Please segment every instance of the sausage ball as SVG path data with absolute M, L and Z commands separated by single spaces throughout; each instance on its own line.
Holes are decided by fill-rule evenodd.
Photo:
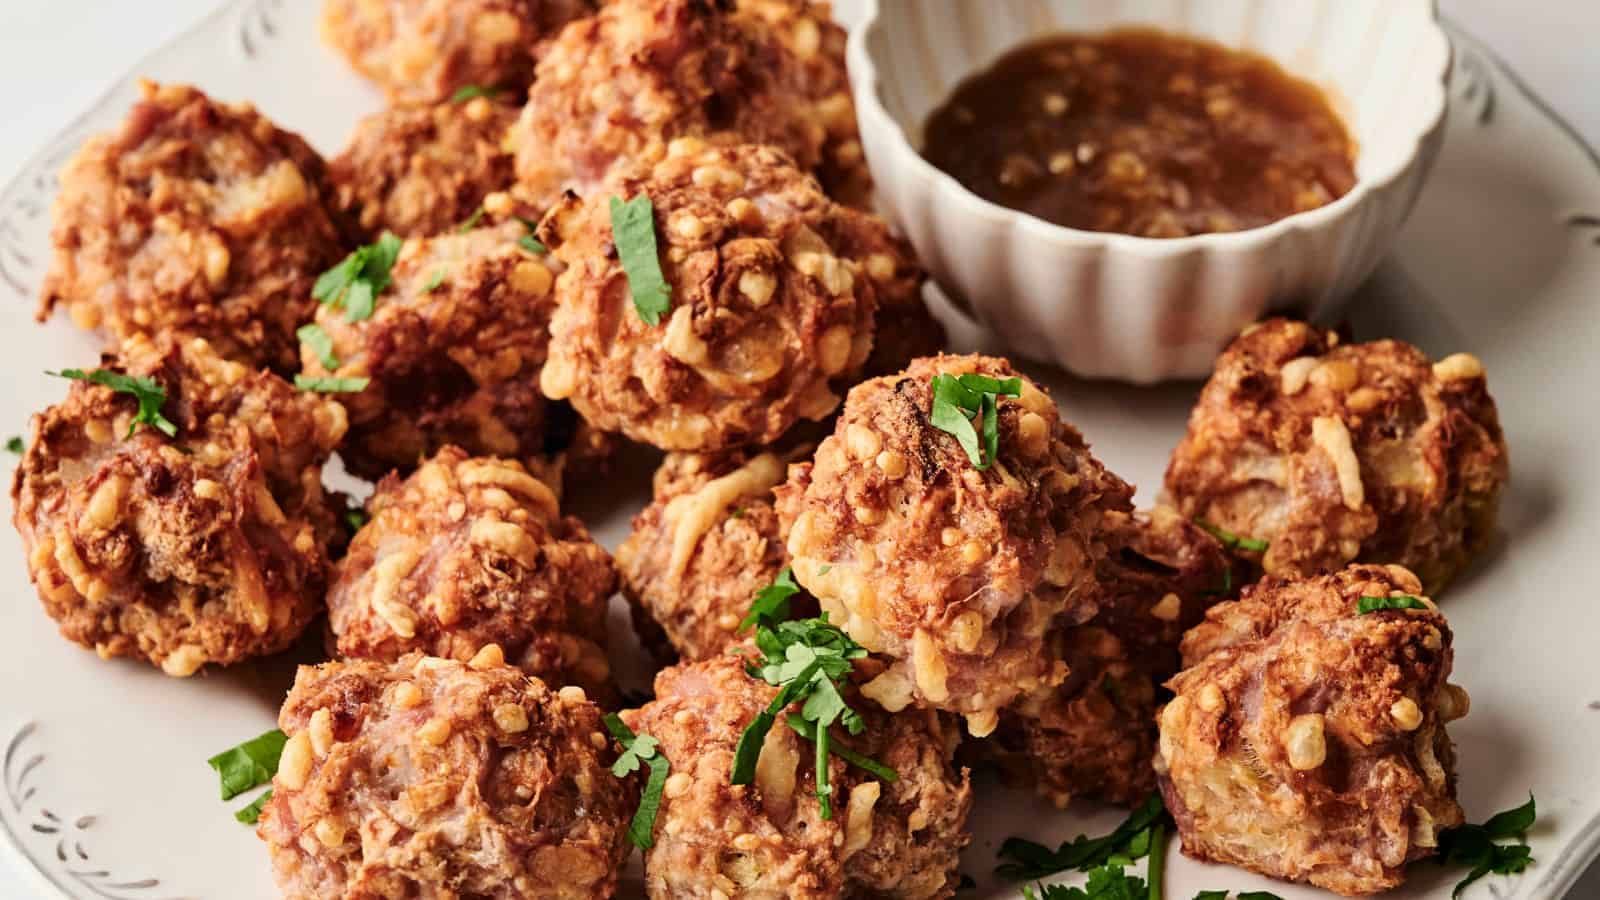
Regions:
M 629 851 L 627 824 L 638 801 L 637 783 L 612 776 L 613 751 L 597 708 L 577 686 L 554 691 L 513 667 L 488 662 L 469 664 L 412 654 L 392 663 L 362 660 L 301 667 L 279 715 L 279 726 L 288 736 L 257 833 L 267 843 L 278 886 L 290 900 L 381 897 L 545 900 L 610 897 L 615 888 L 618 870 Z
M 1158 508 L 1148 513 L 1107 512 L 1102 528 L 1109 551 L 1096 567 L 1100 585 L 1099 611 L 1089 623 L 1059 628 L 1051 634 L 1051 655 L 1066 660 L 1070 670 L 1067 681 L 1045 696 L 1029 699 L 1004 713 L 994 740 L 984 744 L 1001 763 L 1008 780 L 1017 787 L 1031 788 L 1063 809 L 1075 795 L 1132 807 L 1154 791 L 1155 710 L 1167 693 L 1161 685 L 1179 669 L 1179 642 L 1185 630 L 1199 622 L 1209 606 L 1221 600 L 1230 580 L 1228 558 L 1217 540 L 1168 509 Z
M 903 374 L 868 380 L 852 390 L 832 436 L 823 441 L 812 464 L 794 466 L 778 497 L 796 578 L 852 638 L 890 663 L 886 671 L 863 687 L 863 692 L 892 712 L 914 704 L 962 713 L 975 737 L 994 730 L 999 710 L 1021 696 L 1053 688 L 1067 676 L 1067 665 L 1047 651 L 1046 634 L 1054 625 L 1080 623 L 1093 616 L 1096 604 L 1095 564 L 1106 551 L 1098 536 L 1104 512 L 1130 508 L 1131 487 L 1103 468 L 1045 391 L 1023 376 L 1020 397 L 998 398 L 998 456 L 984 471 L 976 467 L 952 435 L 932 425 L 933 377 L 978 374 L 1001 379 L 1018 376 L 1006 360 L 979 356 L 943 356 L 916 360 Z
M 753 785 L 730 785 L 736 747 L 746 726 L 773 700 L 777 690 L 745 673 L 740 657 L 725 656 L 663 670 L 655 679 L 656 700 L 623 716 L 634 732 L 654 736 L 671 767 L 655 822 L 654 847 L 645 852 L 646 889 L 651 900 L 731 898 L 948 898 L 958 886 L 958 855 L 969 839 L 964 827 L 973 801 L 967 773 L 952 764 L 959 728 L 929 709 L 891 716 L 853 698 L 867 725 L 860 736 L 837 729 L 831 740 L 894 769 L 898 779 L 888 784 L 832 755 L 829 764 L 833 816 L 823 820 L 815 794 L 813 745 L 788 728 L 781 716 L 763 743 Z
M 519 244 L 524 228 L 510 224 L 405 241 L 391 270 L 392 283 L 376 299 L 371 316 L 353 321 L 343 305 L 327 304 L 316 309 L 315 322 L 330 339 L 332 360 L 309 342 L 301 348 L 305 375 L 369 379 L 364 390 L 339 395 L 350 414 L 350 435 L 339 451 L 350 472 L 374 480 L 395 469 L 410 471 L 424 457 L 450 443 L 475 454 L 548 461 L 570 446 L 577 427 L 574 415 L 542 397 L 537 380 L 548 350 L 554 274 L 549 260 Z
M 371 520 L 357 533 L 346 556 L 336 564 L 327 603 L 339 655 L 393 660 L 413 650 L 464 662 L 492 644 L 519 668 L 554 685 L 576 684 L 601 697 L 608 693 L 605 616 L 616 580 L 611 560 L 578 519 L 559 515 L 555 493 L 515 461 L 470 457 L 457 447 L 446 447 L 408 478 L 386 477 L 367 504 Z
M 321 20 L 322 39 L 397 102 L 439 102 L 468 86 L 521 93 L 532 78 L 536 45 L 557 33 L 568 22 L 591 13 L 595 0 L 325 0 Z
M 583 202 L 571 199 L 548 216 L 540 230 L 565 268 L 556 285 L 558 304 L 551 326 L 550 358 L 540 382 L 547 397 L 568 400 L 592 426 L 668 450 L 705 451 L 772 443 L 800 420 L 823 420 L 839 406 L 839 392 L 859 374 L 872 348 L 877 295 L 873 271 L 896 271 L 895 260 L 850 255 L 882 222 L 834 204 L 783 154 L 766 147 L 709 148 L 692 139 L 675 145 L 674 156 L 620 178 L 609 191 Z M 618 257 L 609 204 L 615 197 L 648 198 L 652 205 L 662 274 L 671 291 L 669 311 L 653 326 L 635 308 L 629 280 Z
M 313 279 L 341 256 L 341 237 L 324 203 L 330 196 L 322 160 L 301 137 L 279 129 L 249 105 L 218 103 L 190 86 L 141 84 L 142 95 L 118 130 L 91 138 L 62 170 L 52 225 L 53 260 L 43 286 L 39 320 L 64 305 L 75 325 L 103 332 L 112 346 L 136 334 L 155 335 L 174 330 L 205 338 L 225 358 L 291 375 L 297 368 L 296 327 L 311 317 Z
M 1176 821 L 1185 853 L 1199 859 L 1229 863 L 1276 878 L 1303 881 L 1346 895 L 1377 893 L 1400 885 L 1407 862 L 1433 854 L 1439 832 L 1464 821 L 1455 797 L 1452 745 L 1443 725 L 1468 711 L 1466 692 L 1447 683 L 1452 664 L 1451 631 L 1412 573 L 1398 566 L 1358 565 L 1304 581 L 1265 580 L 1245 590 L 1240 599 L 1215 606 L 1181 644 L 1186 669 L 1168 683 L 1176 695 L 1162 710 L 1156 770 L 1167 807 Z M 1423 608 L 1358 613 L 1362 597 L 1401 597 Z
M 674 652 L 687 662 L 720 656 L 748 641 L 738 630 L 758 592 L 775 582 L 788 563 L 772 490 L 785 479 L 785 458 L 777 452 L 736 451 L 722 454 L 669 454 L 655 474 L 653 502 L 633 519 L 631 534 L 617 549 L 617 564 L 639 634 L 662 657 Z M 803 593 L 791 597 L 791 609 L 801 618 L 817 615 L 816 602 Z
M 33 418 L 33 438 L 13 479 L 14 522 L 21 535 L 29 570 L 48 614 L 58 622 L 64 636 L 107 657 L 132 656 L 148 660 L 171 676 L 190 676 L 206 663 L 227 664 L 285 649 L 319 611 L 327 574 L 326 548 L 338 529 L 337 515 L 322 491 L 321 470 L 346 428 L 343 409 L 317 394 L 298 392 L 277 376 L 223 360 L 200 338 L 149 340 L 136 334 L 102 368 L 142 380 L 165 394 L 159 413 L 177 430 L 171 438 L 151 425 L 133 426 L 141 399 L 97 384 L 75 381 L 65 400 Z
M 516 114 L 516 108 L 481 96 L 466 101 L 395 106 L 361 119 L 348 147 L 328 164 L 337 207 L 370 238 L 386 230 L 405 237 L 438 234 L 453 230 L 479 213 L 488 194 L 508 188 L 513 178 L 510 156 L 501 149 L 503 136 Z
M 812 81 L 812 71 L 798 55 L 800 41 L 787 40 L 761 16 L 736 12 L 729 0 L 618 0 L 604 5 L 598 14 L 566 28 L 541 58 L 527 104 L 507 140 L 516 157 L 519 198 L 536 208 L 548 209 L 569 189 L 585 197 L 601 192 L 610 177 L 622 170 L 660 161 L 673 139 L 693 136 L 727 144 L 745 142 L 770 145 L 790 155 L 804 170 L 813 171 L 823 164 L 832 126 L 854 132 L 854 118 L 842 70 L 832 80 Z M 823 48 L 821 18 L 797 9 L 782 13 L 795 29 L 801 19 L 816 26 L 817 37 L 803 39 L 814 56 L 837 48 Z
M 1507 449 L 1480 362 L 1469 354 L 1456 354 L 1434 364 L 1419 349 L 1395 340 L 1343 345 L 1337 335 L 1299 322 L 1272 320 L 1242 334 L 1222 355 L 1190 418 L 1188 432 L 1173 454 L 1166 475 L 1166 490 L 1180 511 L 1245 539 L 1267 543 L 1265 553 L 1246 553 L 1270 575 L 1291 577 L 1335 570 L 1352 561 L 1399 564 L 1415 571 L 1432 592 L 1446 585 L 1491 540 L 1501 492 L 1508 478 Z

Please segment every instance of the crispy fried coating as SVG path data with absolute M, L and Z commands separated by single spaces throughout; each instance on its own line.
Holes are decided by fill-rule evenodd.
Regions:
M 339 451 L 349 471 L 373 480 L 393 470 L 410 471 L 425 456 L 450 443 L 474 454 L 500 456 L 545 464 L 573 445 L 578 425 L 570 411 L 544 400 L 536 383 L 548 350 L 554 272 L 548 259 L 517 244 L 523 226 L 510 224 L 405 241 L 391 272 L 393 283 L 377 297 L 371 317 L 352 322 L 343 306 L 323 305 L 316 310 L 316 322 L 331 339 L 337 366 L 330 368 L 314 346 L 301 348 L 306 375 L 370 378 L 365 390 L 339 395 L 350 414 L 350 435 Z
M 180 332 L 206 338 L 223 357 L 286 374 L 297 371 L 296 327 L 310 318 L 314 303 L 309 294 L 315 277 L 341 256 L 340 235 L 324 203 L 330 196 L 323 161 L 300 136 L 279 129 L 248 104 L 221 104 L 190 86 L 142 83 L 142 95 L 117 130 L 91 138 L 62 170 L 52 223 L 53 260 L 43 286 L 38 316 L 42 322 L 59 304 L 79 327 L 103 332 L 111 348 L 132 336 Z
M 687 138 L 661 164 L 623 176 L 612 186 L 614 195 L 651 199 L 663 276 L 671 290 L 670 309 L 656 326 L 646 323 L 634 305 L 628 280 L 616 250 L 608 194 L 581 201 L 571 198 L 546 218 L 540 231 L 565 269 L 556 283 L 558 306 L 551 325 L 550 358 L 540 381 L 546 397 L 569 400 L 591 425 L 669 450 L 706 451 L 772 443 L 800 420 L 821 420 L 838 408 L 840 391 L 859 374 L 872 348 L 877 292 L 873 271 L 895 278 L 899 265 L 895 259 L 851 255 L 851 250 L 888 238 L 881 221 L 833 203 L 784 155 L 767 147 L 711 148 Z
M 1101 528 L 1110 551 L 1096 565 L 1100 588 L 1099 610 L 1089 623 L 1058 628 L 1051 634 L 1051 655 L 1065 660 L 1070 669 L 1068 680 L 1044 697 L 1029 698 L 1004 714 L 994 740 L 984 744 L 1001 763 L 1008 780 L 1017 787 L 1030 787 L 1063 809 L 1075 795 L 1123 805 L 1136 805 L 1154 790 L 1155 710 L 1169 695 L 1162 684 L 1179 670 L 1179 643 L 1186 629 L 1198 623 L 1208 607 L 1223 599 L 1230 563 L 1219 542 L 1168 508 L 1139 513 L 1107 512 Z
M 1244 333 L 1223 353 L 1191 416 L 1187 435 L 1173 453 L 1166 475 L 1166 490 L 1179 511 L 1245 537 L 1269 542 L 1265 554 L 1255 554 L 1267 574 L 1288 577 L 1335 570 L 1352 561 L 1399 564 L 1416 571 L 1430 591 L 1440 590 L 1489 543 L 1508 470 L 1507 449 L 1481 364 L 1469 354 L 1456 354 L 1434 364 L 1418 349 L 1394 340 L 1342 345 L 1337 335 L 1297 322 L 1273 319 Z
M 548 209 L 568 190 L 586 197 L 597 193 L 618 171 L 659 161 L 674 138 L 697 137 L 724 144 L 751 143 L 771 145 L 791 156 L 808 172 L 849 157 L 844 148 L 854 139 L 855 122 L 836 31 L 818 13 L 805 11 L 793 3 L 748 5 L 771 8 L 782 23 L 775 28 L 765 16 L 736 11 L 729 0 L 618 0 L 562 32 L 539 63 L 527 106 L 507 139 L 515 155 L 519 196 L 537 209 Z M 818 80 L 814 72 L 823 53 L 835 74 Z
M 511 157 L 502 148 L 504 133 L 516 116 L 516 107 L 480 96 L 466 101 L 393 106 L 360 120 L 347 149 L 329 162 L 329 178 L 333 186 L 336 206 L 371 239 L 386 230 L 404 237 L 441 234 L 471 220 L 489 194 L 507 188 L 513 179 Z
M 392 101 L 429 103 L 446 100 L 459 90 L 471 86 L 520 94 L 532 78 L 537 46 L 557 34 L 566 23 L 587 15 L 597 6 L 595 0 L 324 0 L 320 25 L 324 42 L 343 56 L 354 68 L 386 91 Z
M 85 382 L 74 382 L 65 400 L 34 417 L 33 438 L 13 479 L 14 523 L 21 535 L 28 568 L 48 614 L 59 623 L 63 636 L 102 655 L 145 658 L 171 676 L 188 676 L 207 663 L 228 664 L 285 649 L 319 611 L 327 574 L 326 550 L 339 525 L 321 485 L 321 469 L 346 429 L 343 409 L 318 395 L 298 392 L 277 376 L 220 359 L 201 338 L 149 340 L 133 334 L 119 356 L 106 356 L 103 368 L 154 380 L 167 394 L 161 413 L 178 428 L 173 439 L 144 425 L 129 433 L 140 404 L 134 396 Z
M 268 845 L 278 886 L 290 900 L 343 897 L 478 898 L 485 900 L 547 900 L 610 897 L 629 847 L 625 833 L 639 794 L 636 779 L 616 779 L 609 770 L 616 756 L 602 726 L 601 711 L 575 686 L 555 691 L 508 665 L 466 664 L 412 654 L 392 663 L 362 660 L 302 667 L 279 715 L 279 727 L 289 736 L 257 832 Z
M 887 784 L 833 756 L 828 773 L 833 791 L 833 818 L 822 820 L 815 797 L 813 746 L 778 720 L 763 746 L 752 786 L 730 786 L 736 746 L 744 729 L 775 697 L 775 689 L 745 674 L 741 658 L 725 656 L 663 670 L 656 678 L 654 702 L 622 715 L 636 732 L 654 735 L 672 768 L 656 820 L 654 848 L 645 853 L 646 887 L 651 899 L 680 898 L 944 898 L 952 896 L 959 880 L 956 870 L 960 849 L 970 840 L 964 828 L 973 801 L 967 774 L 952 763 L 960 729 L 931 709 L 890 716 L 857 699 L 852 700 L 867 722 L 861 736 L 836 729 L 831 739 L 895 770 L 898 779 Z
M 617 549 L 617 564 L 640 637 L 662 656 L 675 653 L 687 662 L 717 657 L 749 640 L 737 631 L 758 592 L 774 582 L 788 563 L 772 490 L 785 479 L 786 454 L 775 452 L 735 451 L 721 454 L 669 454 L 655 474 L 653 502 L 633 519 L 631 534 Z M 803 591 L 790 599 L 795 617 L 812 617 L 819 611 L 813 599 Z
M 1430 600 L 1425 609 L 1357 613 L 1361 597 L 1421 596 L 1422 584 L 1402 566 L 1357 565 L 1300 582 L 1268 578 L 1244 591 L 1239 600 L 1217 605 L 1182 641 L 1185 669 L 1168 683 L 1177 696 L 1162 709 L 1156 769 L 1167 807 L 1175 818 L 1186 854 L 1350 895 L 1375 893 L 1400 885 L 1407 862 L 1433 854 L 1438 832 L 1464 821 L 1455 797 L 1452 745 L 1443 725 L 1468 712 L 1466 692 L 1446 682 L 1452 665 L 1451 630 Z
M 577 684 L 599 698 L 610 694 L 605 615 L 617 579 L 610 558 L 576 517 L 559 515 L 555 493 L 515 461 L 470 457 L 459 448 L 447 446 L 408 478 L 386 477 L 367 505 L 372 519 L 356 535 L 346 556 L 336 564 L 328 601 L 331 627 L 340 655 L 393 660 L 413 650 L 466 662 L 492 643 L 515 665 L 555 686 Z
M 1021 397 L 998 401 L 998 458 L 985 470 L 977 469 L 952 435 L 932 426 L 932 377 L 975 373 L 1002 379 L 1018 375 L 1006 360 L 979 356 L 942 356 L 917 360 L 903 374 L 866 381 L 852 390 L 833 434 L 822 443 L 812 464 L 794 466 L 778 495 L 796 578 L 855 640 L 891 663 L 863 692 L 892 712 L 917 704 L 962 713 L 975 737 L 993 731 L 999 710 L 1021 696 L 1050 689 L 1067 677 L 1065 662 L 1048 654 L 1046 635 L 1051 627 L 1087 621 L 1096 608 L 1095 562 L 1106 553 L 1098 533 L 1104 512 L 1130 508 L 1131 487 L 1103 468 L 1045 391 L 1023 376 Z

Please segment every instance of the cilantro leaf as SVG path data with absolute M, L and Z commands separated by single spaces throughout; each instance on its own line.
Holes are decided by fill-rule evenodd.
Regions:
M 358 393 L 366 389 L 371 380 L 366 377 L 319 377 L 296 375 L 294 381 L 295 386 L 298 390 L 325 393 Z
M 1280 896 L 1268 891 L 1249 891 L 1236 894 L 1237 900 L 1283 900 Z
M 791 568 L 786 566 L 779 573 L 773 583 L 761 589 L 754 599 L 749 612 L 738 628 L 738 632 L 742 632 L 754 626 L 761 625 L 772 627 L 789 617 L 791 610 L 790 598 L 799 593 L 801 589 L 793 579 Z
M 1226 900 L 1230 892 L 1226 890 L 1202 890 L 1196 894 L 1193 900 Z
M 458 227 L 457 234 L 466 234 L 476 227 L 486 212 L 483 206 L 479 206 L 463 224 Z
M 1531 792 L 1528 802 L 1518 807 L 1498 813 L 1482 825 L 1467 824 L 1445 830 L 1438 835 L 1437 860 L 1443 864 L 1469 867 L 1469 873 L 1453 888 L 1452 897 L 1457 897 L 1470 885 L 1488 874 L 1519 874 L 1535 862 L 1524 836 L 1536 819 L 1536 805 Z M 1497 843 L 1513 840 L 1517 843 Z
M 19 436 L 11 436 L 6 443 L 6 448 L 10 453 L 21 455 L 25 449 L 23 438 Z
M 207 764 L 219 774 L 222 800 L 228 800 L 250 789 L 270 782 L 276 771 L 287 737 L 281 730 L 274 729 L 207 759 Z
M 612 766 L 612 773 L 617 777 L 622 778 L 640 770 L 641 765 L 648 767 L 650 773 L 628 833 L 630 841 L 642 851 L 654 847 L 653 831 L 670 765 L 664 754 L 659 752 L 659 740 L 649 735 L 635 735 L 616 713 L 609 713 L 603 717 L 603 722 L 612 736 L 623 748 L 623 752 Z
M 974 374 L 957 375 L 939 374 L 932 379 L 933 402 L 930 417 L 933 426 L 954 436 L 976 469 L 986 470 L 998 455 L 998 396 L 1020 396 L 1021 378 L 1000 379 Z M 982 428 L 982 446 L 974 421 Z
M 518 245 L 523 249 L 531 253 L 538 255 L 543 255 L 548 253 L 548 249 L 543 243 L 536 239 L 532 234 L 525 235 L 518 239 Z
M 359 247 L 339 263 L 319 276 L 313 287 L 313 298 L 326 305 L 345 309 L 347 321 L 361 321 L 372 316 L 375 299 L 391 283 L 391 272 L 403 244 L 400 238 L 386 230 L 375 243 Z
M 1104 865 L 1118 854 L 1133 858 L 1142 855 L 1131 851 L 1136 839 L 1146 851 L 1156 842 L 1148 835 L 1140 836 L 1156 827 L 1164 828 L 1168 817 L 1160 796 L 1153 794 L 1110 834 L 1097 838 L 1080 835 L 1072 841 L 1063 843 L 1054 851 L 1043 845 L 1016 837 L 1008 838 L 999 849 L 998 855 L 1004 861 L 996 870 L 997 874 L 1010 880 L 1030 881 L 1068 870 L 1088 871 Z
M 334 351 L 332 339 L 322 327 L 314 322 L 302 326 L 296 331 L 297 338 L 317 355 L 322 366 L 330 371 L 336 370 L 340 364 L 337 356 Z
M 272 797 L 273 791 L 269 788 L 247 806 L 235 812 L 234 817 L 239 823 L 252 825 L 257 824 L 262 811 L 265 805 Z
M 1536 806 L 1534 798 L 1530 791 L 1528 801 L 1521 806 L 1498 813 L 1485 822 L 1482 827 L 1491 839 L 1525 839 L 1526 833 L 1536 821 Z
M 1270 544 L 1265 540 L 1242 537 L 1204 520 L 1196 519 L 1196 524 L 1217 539 L 1225 548 L 1242 550 L 1250 552 L 1265 552 Z
M 370 521 L 370 517 L 360 505 L 345 508 L 342 514 L 343 522 L 352 535 L 360 530 Z
M 479 97 L 492 98 L 504 90 L 497 86 L 484 86 L 473 84 L 468 84 L 457 89 L 450 98 L 450 103 L 455 104 Z
M 1381 597 L 1373 596 L 1362 596 L 1358 602 L 1358 614 L 1364 615 L 1381 610 L 1429 609 L 1427 604 L 1415 596 L 1402 595 Z
M 898 780 L 898 773 L 893 769 L 840 744 L 831 744 L 831 752 L 847 763 L 863 770 L 883 781 L 892 783 Z M 817 727 L 800 715 L 791 713 L 786 718 L 786 725 L 799 736 L 815 743 Z
M 166 389 L 152 378 L 132 376 L 104 369 L 98 369 L 86 372 L 80 369 L 65 369 L 58 372 L 45 372 L 55 377 L 84 381 L 104 386 L 116 392 L 130 394 L 138 400 L 139 410 L 130 423 L 127 437 L 132 437 L 139 424 L 145 424 L 171 437 L 176 436 L 177 426 L 162 414 L 162 408 L 167 398 Z
M 653 205 L 648 196 L 640 195 L 628 201 L 613 196 L 610 201 L 610 212 L 613 240 L 627 279 L 630 293 L 639 318 L 650 326 L 659 325 L 662 316 L 670 309 L 671 290 L 662 273 L 658 254 Z

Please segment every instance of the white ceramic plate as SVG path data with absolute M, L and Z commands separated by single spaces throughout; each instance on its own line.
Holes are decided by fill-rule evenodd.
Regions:
M 1514 479 L 1502 513 L 1503 540 L 1444 603 L 1457 632 L 1457 679 L 1475 698 L 1471 716 L 1451 728 L 1459 745 L 1462 801 L 1475 820 L 1537 793 L 1542 818 L 1531 838 L 1538 864 L 1519 879 L 1488 879 L 1473 890 L 1478 897 L 1560 898 L 1600 847 L 1600 652 L 1600 610 L 1589 569 L 1600 533 L 1600 481 L 1593 474 L 1600 420 L 1594 415 L 1600 380 L 1600 159 L 1586 149 L 1479 44 L 1460 37 L 1449 140 L 1435 177 L 1394 254 L 1351 310 L 1358 337 L 1405 337 L 1435 354 L 1471 349 L 1487 364 L 1514 458 Z M 16 539 L 0 536 L 0 578 L 13 600 L 0 608 L 0 832 L 0 896 L 85 900 L 264 900 L 275 896 L 264 848 L 230 813 L 245 800 L 222 804 L 206 756 L 271 727 L 294 663 L 285 657 L 179 682 L 132 662 L 105 662 L 59 638 L 32 594 Z M 341 146 L 358 115 L 376 106 L 378 98 L 317 44 L 313 0 L 240 0 L 146 61 L 135 75 L 194 82 L 223 98 L 249 100 L 329 153 Z M 66 386 L 41 371 L 95 361 L 95 343 L 60 320 L 39 328 L 30 318 L 46 258 L 53 173 L 85 136 L 117 122 L 135 93 L 130 78 L 38 155 L 0 197 L 0 344 L 10 377 L 0 401 L 0 436 L 23 431 L 29 414 L 62 397 Z M 1054 385 L 1067 410 L 1109 465 L 1153 494 L 1196 387 L 1141 389 L 1075 381 L 1034 369 Z M 1015 896 L 988 878 L 999 840 L 1014 833 L 1047 842 L 1109 827 L 1120 813 L 1087 809 L 1059 815 L 1037 800 L 984 782 L 964 869 L 980 882 L 976 897 Z M 1329 896 L 1178 858 L 1169 864 L 1168 900 L 1186 900 L 1201 888 L 1270 889 L 1291 900 Z M 647 490 L 649 471 L 641 466 L 620 496 L 592 511 L 596 533 L 613 547 Z M 1446 899 L 1456 874 L 1423 864 L 1397 897 Z M 984 346 L 983 337 L 958 324 L 958 347 Z

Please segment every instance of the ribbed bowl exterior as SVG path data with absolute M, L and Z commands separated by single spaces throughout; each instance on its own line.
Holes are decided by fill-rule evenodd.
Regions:
M 1243 326 L 1277 310 L 1324 320 L 1368 277 L 1386 253 L 1414 205 L 1442 142 L 1451 49 L 1429 0 L 880 0 L 851 38 L 849 60 L 865 149 L 885 212 L 907 234 L 942 288 L 1021 356 L 1054 363 L 1082 376 L 1146 383 L 1208 375 L 1217 351 Z M 919 156 L 922 123 L 957 83 L 1021 42 L 1056 31 L 1097 31 L 1125 25 L 1147 25 L 1206 37 L 1266 54 L 1327 90 L 1360 147 L 1357 187 L 1333 204 L 1249 231 L 1174 239 L 1152 239 L 1068 229 L 995 205 L 976 196 Z

